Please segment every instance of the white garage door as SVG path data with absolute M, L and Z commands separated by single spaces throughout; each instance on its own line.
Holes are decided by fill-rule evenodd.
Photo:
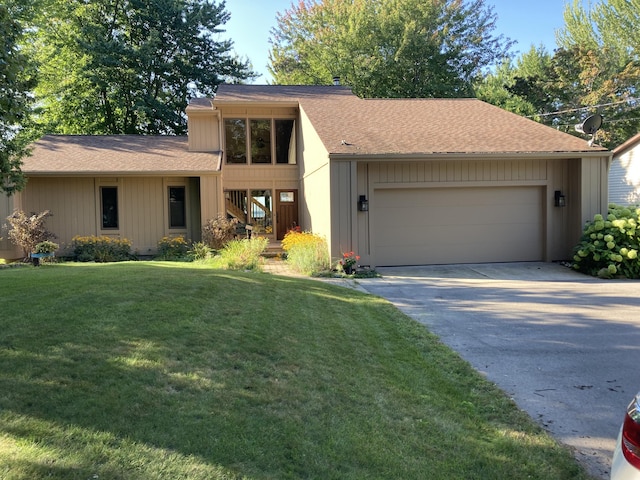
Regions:
M 375 197 L 371 210 L 374 254 L 377 266 L 528 261 L 541 261 L 543 257 L 543 238 L 542 187 L 505 187 L 500 188 L 396 189 L 379 189 L 374 192 Z

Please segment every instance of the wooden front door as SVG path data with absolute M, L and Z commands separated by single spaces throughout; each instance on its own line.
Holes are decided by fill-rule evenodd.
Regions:
M 276 190 L 276 222 L 277 240 L 282 240 L 287 232 L 298 225 L 298 203 L 297 198 L 298 194 L 297 190 Z

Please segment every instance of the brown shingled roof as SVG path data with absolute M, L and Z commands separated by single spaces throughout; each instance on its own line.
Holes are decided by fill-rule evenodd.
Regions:
M 219 152 L 210 153 L 192 152 L 188 151 L 187 136 L 151 136 L 129 135 L 85 136 L 66 136 L 47 135 L 35 142 L 31 156 L 25 158 L 22 170 L 27 174 L 65 173 L 70 174 L 189 174 L 218 172 L 220 168 L 221 156 Z
M 599 146 L 589 147 L 586 140 L 559 131 L 476 99 L 362 99 L 354 95 L 348 88 L 335 86 L 226 85 L 220 85 L 213 104 L 265 104 L 296 101 L 310 120 L 329 153 L 336 155 L 395 155 L 399 156 L 441 154 L 508 154 L 595 153 L 607 150 Z

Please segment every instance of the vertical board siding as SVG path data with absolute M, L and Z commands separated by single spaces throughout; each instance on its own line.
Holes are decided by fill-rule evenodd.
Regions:
M 384 162 L 371 164 L 371 173 L 373 181 L 379 184 L 426 183 L 481 182 L 528 181 L 542 181 L 547 180 L 547 160 L 478 160 L 474 161 L 464 160 L 449 160 L 445 161 L 405 162 Z

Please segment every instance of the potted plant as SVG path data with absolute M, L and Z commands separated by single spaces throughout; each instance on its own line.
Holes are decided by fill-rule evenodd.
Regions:
M 351 252 L 347 252 L 343 254 L 343 258 L 339 261 L 345 274 L 349 275 L 355 272 L 357 266 L 357 262 L 361 258 L 352 251 Z
M 41 258 L 47 258 L 55 256 L 55 251 L 60 247 L 57 243 L 49 241 L 44 241 L 36 244 L 34 248 L 34 252 L 29 255 L 32 259 L 34 266 L 38 266 Z

